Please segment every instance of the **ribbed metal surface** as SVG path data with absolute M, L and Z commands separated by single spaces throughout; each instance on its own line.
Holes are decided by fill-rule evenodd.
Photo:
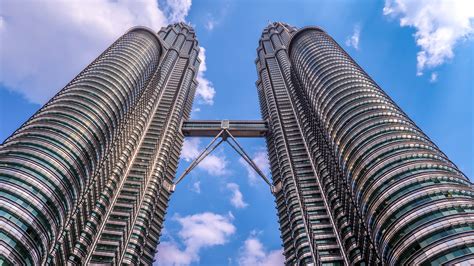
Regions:
M 299 31 L 293 37 L 289 46 L 289 55 L 291 59 L 294 81 L 298 85 L 296 95 L 306 109 L 307 131 L 315 136 L 322 131 L 334 162 L 340 170 L 333 178 L 342 178 L 353 196 L 353 201 L 362 216 L 379 253 L 385 264 L 396 265 L 406 264 L 411 265 L 437 265 L 474 254 L 474 234 L 473 193 L 470 182 L 457 168 L 347 54 L 332 38 L 318 28 L 306 28 Z
M 334 220 L 328 211 L 328 202 L 316 172 L 311 162 L 304 136 L 298 117 L 298 111 L 295 107 L 290 94 L 293 87 L 291 80 L 289 59 L 285 48 L 290 38 L 294 28 L 282 23 L 273 23 L 264 30 L 257 49 L 258 57 L 256 61 L 259 78 L 257 85 L 263 119 L 268 121 L 269 131 L 266 137 L 272 174 L 273 183 L 278 192 L 275 194 L 285 258 L 288 265 L 304 265 L 312 263 L 319 265 L 343 265 L 345 260 L 345 255 L 335 230 Z
M 127 33 L 110 47 L 19 129 L 1 147 L 0 156 L 1 230 L 0 252 L 5 259 L 14 264 L 25 262 L 31 264 L 38 264 L 45 261 L 47 254 L 53 251 L 59 240 L 64 234 L 65 227 L 72 223 L 80 230 L 84 220 L 90 216 L 90 212 L 79 220 L 72 221 L 80 203 L 88 199 L 91 184 L 96 181 L 92 178 L 106 155 L 119 131 L 119 126 L 130 112 L 151 76 L 157 67 L 160 54 L 160 45 L 156 35 L 142 29 L 136 29 Z
M 258 90 L 262 116 L 268 124 L 267 142 L 286 264 L 340 265 L 344 264 L 435 265 L 446 263 L 460 263 L 474 257 L 474 206 L 471 183 L 345 52 L 325 33 L 317 28 L 296 29 L 283 23 L 273 23 L 264 30 L 257 50 Z M 180 129 L 182 121 L 188 120 L 197 84 L 195 80 L 200 62 L 197 58 L 199 50 L 194 32 L 189 26 L 180 23 L 163 28 L 157 35 L 143 27 L 133 29 L 120 38 L 33 116 L 0 147 L 0 263 L 17 265 L 57 264 L 151 264 L 159 238 L 184 137 Z
M 342 171 L 338 163 L 338 159 L 333 155 L 332 147 L 325 131 L 320 125 L 319 115 L 313 111 L 299 88 L 301 85 L 295 75 L 294 69 L 296 68 L 292 63 L 292 82 L 296 85 L 291 87 L 290 93 L 296 109 L 298 113 L 298 119 L 302 129 L 305 133 L 303 135 L 307 145 L 309 154 L 319 181 L 322 185 L 324 195 L 327 197 L 328 205 L 328 211 L 333 219 L 335 228 L 346 255 L 346 262 L 352 264 L 363 263 L 371 265 L 380 263 L 380 257 L 370 236 L 368 228 L 353 198 L 350 187 L 343 176 Z M 322 30 L 315 28 L 316 32 Z
M 188 119 L 197 85 L 195 78 L 199 66 L 198 47 L 194 32 L 189 26 L 181 23 L 169 26 L 156 34 L 146 28 L 134 28 L 119 39 L 62 90 L 8 139 L 0 148 L 0 262 L 17 265 L 63 264 L 152 264 L 170 194 L 170 185 L 175 174 L 183 137 L 179 129 L 181 121 Z
M 183 137 L 179 129 L 181 121 L 188 118 L 193 100 L 196 83 L 194 79 L 199 63 L 197 56 L 199 51 L 193 30 L 184 24 L 176 24 L 163 29 L 159 34 L 165 41 L 166 49 L 156 82 L 149 85 L 155 89 L 154 93 L 147 101 L 152 107 L 146 116 L 151 118 L 144 127 L 139 144 L 133 155 L 130 163 L 124 173 L 125 178 L 118 183 L 117 191 L 111 199 L 111 206 L 105 214 L 103 223 L 98 231 L 99 236 L 91 248 L 87 261 L 96 264 L 152 264 L 170 196 L 169 189 L 175 174 Z

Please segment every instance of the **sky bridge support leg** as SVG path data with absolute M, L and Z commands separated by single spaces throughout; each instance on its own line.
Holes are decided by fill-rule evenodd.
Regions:
M 273 191 L 273 186 L 271 182 L 267 179 L 263 172 L 262 172 L 251 158 L 232 135 L 231 133 L 226 130 L 228 135 L 231 138 L 232 142 L 228 140 L 227 141 L 232 148 L 247 162 L 268 185 L 272 188 L 272 193 Z M 233 145 L 234 142 L 236 146 Z
M 199 163 L 221 144 L 224 140 L 222 138 L 216 145 L 212 146 L 216 141 L 223 133 L 223 131 L 221 131 L 206 147 L 192 162 L 188 167 L 174 183 L 172 186 L 171 191 L 174 192 L 176 185 L 182 181 L 186 175 L 190 173 Z
M 264 181 L 265 183 L 269 185 L 272 193 L 275 194 L 275 189 L 271 182 L 259 168 L 251 158 L 237 141 L 235 137 L 228 131 L 226 127 L 223 127 L 222 129 L 205 148 L 192 162 L 187 168 L 174 183 L 171 188 L 171 192 L 174 192 L 177 184 L 181 182 L 184 178 L 187 175 L 203 160 L 212 152 L 223 142 L 226 141 L 256 172 Z M 216 143 L 216 142 L 219 137 L 221 137 L 220 141 Z

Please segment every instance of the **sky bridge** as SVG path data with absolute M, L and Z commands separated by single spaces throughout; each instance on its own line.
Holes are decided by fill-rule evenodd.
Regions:
M 254 138 L 265 137 L 268 131 L 268 125 L 266 121 L 260 120 L 188 120 L 182 122 L 181 130 L 185 137 L 213 137 L 212 141 L 205 148 L 191 163 L 188 167 L 179 177 L 172 186 L 172 191 L 174 191 L 177 184 L 183 180 L 185 176 L 191 172 L 195 167 L 211 153 L 224 141 L 228 143 L 256 172 L 270 187 L 272 193 L 276 192 L 274 187 L 271 182 L 253 161 L 238 142 L 236 138 L 242 137 L 247 138 Z

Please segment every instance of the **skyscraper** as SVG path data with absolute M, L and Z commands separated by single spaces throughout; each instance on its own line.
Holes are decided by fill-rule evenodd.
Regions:
M 121 37 L 79 74 L 0 146 L 0 263 L 17 265 L 62 264 L 152 264 L 170 197 L 179 181 L 222 142 L 227 141 L 257 172 L 266 182 L 270 183 L 237 142 L 238 137 L 266 137 L 272 176 L 272 192 L 275 198 L 286 265 L 432 265 L 461 263 L 474 259 L 474 203 L 471 183 L 457 168 L 326 32 L 316 27 L 298 29 L 283 23 L 272 23 L 263 31 L 257 51 L 258 91 L 263 121 L 235 120 L 188 121 L 197 84 L 196 77 L 200 62 L 198 58 L 199 49 L 193 29 L 185 24 L 179 23 L 168 26 L 157 33 L 142 27 L 133 28 Z M 174 177 L 184 136 L 200 136 L 215 137 L 177 181 Z
M 197 84 L 195 79 L 199 64 L 198 54 L 199 50 L 193 29 L 181 23 L 165 27 L 157 34 L 146 28 L 133 28 L 121 37 L 88 66 L 1 145 L 0 153 L 0 262 L 16 265 L 27 264 L 36 265 L 45 263 L 63 265 L 67 262 L 86 264 L 151 264 L 153 259 L 164 217 L 183 139 L 179 123 L 188 118 Z
M 397 265 L 434 265 L 463 262 L 474 258 L 474 235 L 473 192 L 470 181 L 403 112 L 390 98 L 327 33 L 316 27 L 297 29 L 283 23 L 271 23 L 263 32 L 258 47 L 256 64 L 259 78 L 257 84 L 263 118 L 268 121 L 269 133 L 266 137 L 270 160 L 283 245 L 287 264 L 313 263 L 325 265 L 338 265 L 359 263 Z

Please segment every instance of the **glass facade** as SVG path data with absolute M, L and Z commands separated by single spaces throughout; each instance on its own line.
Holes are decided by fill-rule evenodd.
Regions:
M 133 28 L 121 37 L 88 66 L 0 146 L 0 264 L 27 265 L 76 263 L 85 264 L 151 264 L 156 250 L 182 143 L 183 136 L 179 129 L 180 122 L 188 118 L 197 84 L 195 78 L 199 65 L 198 54 L 199 50 L 193 29 L 182 23 L 163 28 L 158 34 L 146 28 Z
M 453 262 L 459 263 L 473 257 L 472 248 L 474 237 L 472 208 L 474 201 L 470 181 L 457 168 L 327 33 L 316 27 L 297 29 L 283 23 L 272 23 L 262 33 L 256 63 L 259 76 L 257 84 L 263 118 L 269 121 L 270 134 L 267 140 L 274 185 L 284 184 L 276 195 L 283 240 L 287 264 L 311 261 L 318 264 L 337 263 L 352 264 L 356 263 L 398 265 L 436 265 Z M 319 205 L 326 213 L 327 230 L 321 231 L 315 228 L 317 217 L 312 209 L 317 198 L 325 203 Z M 326 247 L 327 233 L 333 233 L 334 256 L 327 256 Z M 294 251 L 302 248 L 301 242 L 308 247 L 306 252 Z M 297 202 L 296 208 L 288 208 L 288 202 Z M 307 191 L 313 191 L 308 201 L 304 195 Z M 291 223 L 298 217 L 303 223 Z M 307 236 L 302 242 L 300 234 Z
M 431 265 L 465 263 L 474 257 L 474 205 L 472 184 L 464 175 L 327 33 L 315 26 L 299 29 L 283 23 L 271 23 L 262 33 L 257 50 L 256 66 L 259 78 L 256 83 L 263 121 L 225 120 L 229 129 L 238 137 L 265 137 L 267 145 L 285 260 L 287 265 Z M 171 193 L 184 136 L 211 136 L 222 129 L 221 121 L 188 121 L 197 85 L 196 77 L 200 62 L 198 58 L 199 48 L 194 31 L 190 26 L 178 22 L 155 32 L 138 26 L 124 34 L 57 94 L 0 146 L 0 264 L 23 265 L 67 264 L 120 265 L 152 265 Z
M 331 194 L 326 193 L 322 184 L 317 178 L 311 158 L 307 151 L 308 144 L 304 137 L 299 119 L 299 115 L 291 94 L 293 89 L 290 72 L 290 63 L 286 50 L 289 40 L 296 29 L 288 25 L 279 23 L 268 27 L 264 30 L 257 51 L 259 57 L 256 61 L 259 78 L 257 85 L 263 119 L 268 121 L 269 129 L 267 136 L 267 144 L 273 180 L 276 191 L 275 195 L 286 263 L 290 265 L 303 265 L 316 262 L 326 265 L 343 265 L 350 260 L 344 256 L 343 239 L 335 232 L 337 220 L 328 212 L 329 206 L 333 204 Z

